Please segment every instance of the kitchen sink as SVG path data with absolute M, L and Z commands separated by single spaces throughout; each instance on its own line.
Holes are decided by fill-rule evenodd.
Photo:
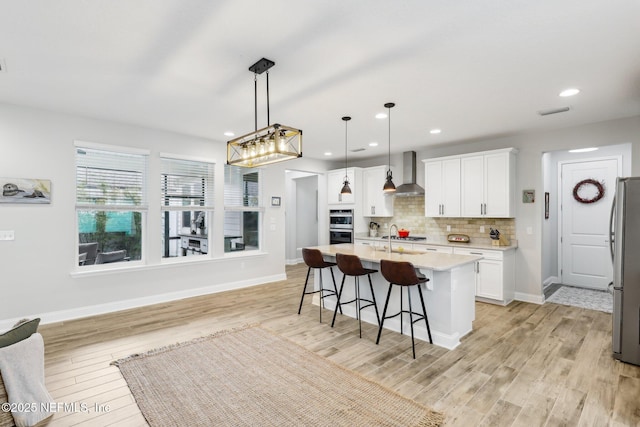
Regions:
M 391 252 L 393 253 L 406 254 L 424 254 L 424 252 L 407 249 L 400 247 L 395 247 L 397 248 L 392 248 Z M 383 252 L 387 252 L 388 254 L 388 248 L 386 247 L 376 247 L 376 251 Z

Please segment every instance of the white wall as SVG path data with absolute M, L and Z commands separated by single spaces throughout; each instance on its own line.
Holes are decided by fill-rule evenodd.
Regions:
M 0 241 L 0 263 L 2 296 L 0 300 L 0 330 L 22 317 L 41 316 L 43 323 L 99 313 L 171 299 L 271 281 L 285 278 L 285 244 L 282 236 L 285 229 L 285 209 L 270 206 L 270 196 L 281 196 L 285 204 L 285 166 L 281 164 L 265 167 L 263 175 L 264 203 L 262 253 L 247 257 L 248 253 L 224 257 L 222 239 L 214 239 L 209 249 L 221 258 L 176 265 L 161 264 L 159 153 L 164 152 L 216 160 L 215 178 L 216 204 L 213 224 L 214 230 L 223 230 L 223 166 L 226 154 L 224 143 L 167 132 L 49 112 L 43 110 L 0 104 L 0 175 L 4 177 L 39 178 L 52 180 L 52 203 L 47 205 L 0 204 L 0 230 L 15 230 L 15 241 Z M 138 269 L 104 274 L 71 274 L 76 268 L 77 249 L 75 245 L 75 186 L 74 139 L 150 150 L 149 208 L 147 234 L 147 266 Z M 287 163 L 317 168 L 318 162 L 299 159 Z
M 518 299 L 542 303 L 542 253 L 548 249 L 543 243 L 544 199 L 544 189 L 542 155 L 546 152 L 596 146 L 601 147 L 611 145 L 630 143 L 632 147 L 632 175 L 640 175 L 640 115 L 630 118 L 594 123 L 575 127 L 468 142 L 456 145 L 427 148 L 417 151 L 417 160 L 495 149 L 513 147 L 518 148 L 516 188 L 517 193 L 516 232 L 519 247 L 516 253 L 516 295 Z M 352 161 L 351 166 L 369 167 L 387 163 L 386 156 L 360 161 Z M 521 194 L 523 189 L 534 189 L 536 193 L 536 201 L 532 204 L 522 204 Z M 391 163 L 401 171 L 402 165 L 402 155 L 392 155 Z M 424 167 L 418 167 L 417 176 L 417 183 L 424 183 Z M 532 228 L 533 234 L 525 233 L 528 227 Z M 554 119 L 547 117 L 540 120 Z

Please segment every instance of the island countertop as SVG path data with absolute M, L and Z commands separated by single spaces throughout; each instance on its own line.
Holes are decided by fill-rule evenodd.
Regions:
M 447 271 L 476 261 L 483 258 L 480 256 L 438 253 L 419 253 L 409 250 L 389 252 L 385 249 L 373 246 L 344 243 L 342 244 L 324 245 L 313 247 L 311 249 L 318 249 L 323 255 L 334 256 L 339 253 L 359 256 L 360 260 L 379 263 L 382 259 L 394 261 L 406 261 L 410 262 L 417 268 L 429 269 L 436 271 Z

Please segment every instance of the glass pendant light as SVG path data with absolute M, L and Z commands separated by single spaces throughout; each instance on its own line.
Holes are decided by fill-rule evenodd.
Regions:
M 345 123 L 345 175 L 342 189 L 341 190 L 340 194 L 344 195 L 345 194 L 352 194 L 352 192 L 350 188 L 347 172 L 347 146 L 348 142 L 347 135 L 347 125 L 349 120 L 351 120 L 351 117 L 347 116 L 342 117 L 342 119 Z
M 392 180 L 392 175 L 390 157 L 391 128 L 390 119 L 390 109 L 396 105 L 393 103 L 387 103 L 383 106 L 388 109 L 389 128 L 388 135 L 389 144 L 388 151 L 388 168 L 386 176 L 386 181 L 382 190 L 386 193 L 393 193 L 397 190 Z

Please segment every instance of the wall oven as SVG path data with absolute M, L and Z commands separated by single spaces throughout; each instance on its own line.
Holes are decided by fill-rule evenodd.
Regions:
M 341 210 L 330 210 L 329 218 L 330 220 L 329 230 L 330 244 L 349 243 L 353 243 L 353 210 L 339 209 Z

